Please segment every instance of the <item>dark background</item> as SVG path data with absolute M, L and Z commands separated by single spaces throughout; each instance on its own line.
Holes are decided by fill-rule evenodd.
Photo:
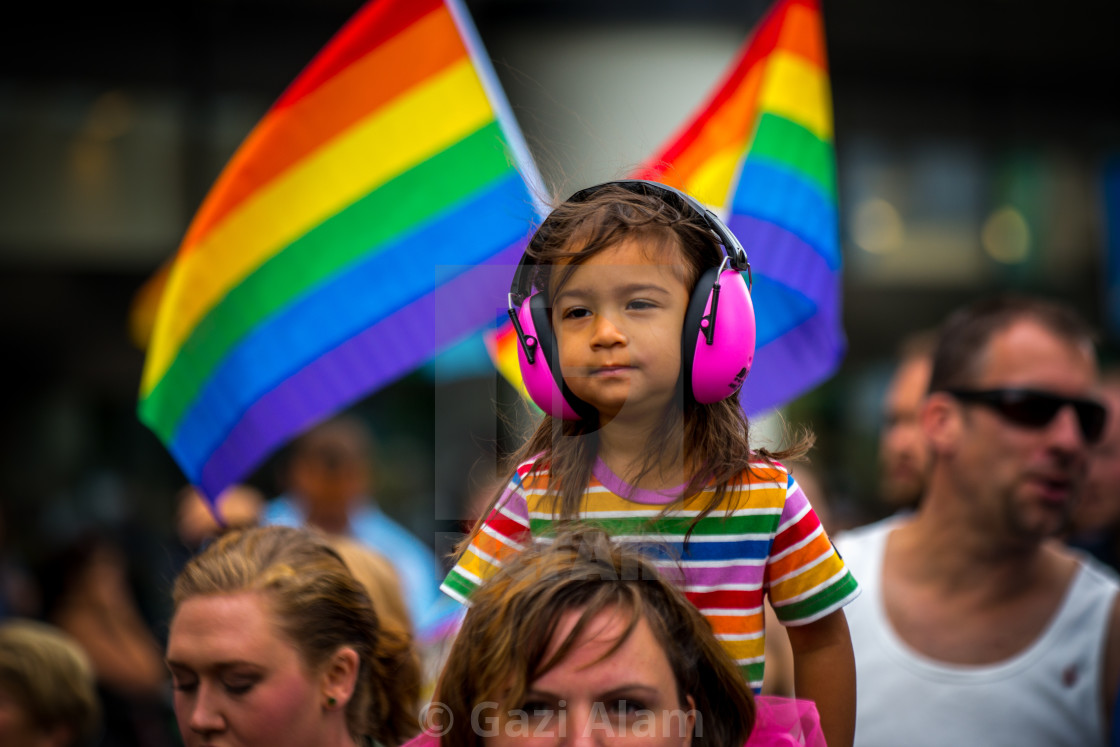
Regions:
M 128 313 L 139 286 L 169 257 L 219 169 L 264 110 L 359 5 L 351 0 L 180 0 L 162 3 L 44 3 L 14 6 L 0 50 L 0 332 L 7 405 L 0 420 L 0 505 L 6 526 L 0 545 L 9 556 L 27 562 L 89 525 L 130 526 L 139 558 L 158 558 L 174 541 L 174 495 L 184 479 L 159 442 L 137 421 L 134 408 L 144 354 L 129 337 Z M 1067 299 L 1101 328 L 1107 346 L 1116 341 L 1106 309 L 1109 225 L 1103 184 L 1120 148 L 1118 111 L 1120 3 L 849 0 L 824 6 L 833 93 L 845 270 L 845 315 L 850 351 L 836 377 L 787 408 L 789 419 L 812 426 L 819 438 L 816 460 L 831 495 L 856 516 L 872 503 L 878 403 L 896 345 L 906 332 L 935 324 L 956 304 L 995 289 L 1019 289 Z M 586 57 L 565 59 L 563 40 L 681 29 L 732 41 L 713 53 L 728 59 L 767 5 L 761 2 L 468 0 L 467 4 L 549 185 L 558 189 L 597 173 L 573 134 L 558 125 L 567 116 L 597 113 L 617 119 L 608 96 L 591 113 L 540 82 L 573 70 L 573 89 L 594 84 Z M 356 406 L 373 423 L 382 441 L 381 498 L 387 509 L 432 541 L 456 528 L 457 508 L 470 494 L 467 476 L 479 459 L 485 463 L 502 433 L 492 405 L 509 394 L 492 374 L 458 377 L 417 372 Z M 1029 231 L 1029 246 L 1015 262 L 996 261 L 984 253 L 981 236 L 988 217 L 1005 205 L 1014 208 Z M 640 94 L 653 108 L 672 96 L 658 87 L 676 64 L 667 47 L 664 58 L 652 57 Z M 272 462 L 251 479 L 268 493 L 278 489 Z M 678 93 L 696 102 L 715 82 L 714 76 Z M 599 51 L 605 71 L 622 64 L 607 43 Z M 157 598 L 164 582 L 149 562 L 148 589 Z M 683 109 L 663 115 L 679 123 L 690 113 Z

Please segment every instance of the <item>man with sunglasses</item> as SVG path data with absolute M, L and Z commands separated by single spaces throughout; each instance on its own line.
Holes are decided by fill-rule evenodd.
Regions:
M 896 516 L 838 537 L 837 546 L 864 591 L 847 611 L 857 666 L 857 745 L 1105 745 L 1120 676 L 1120 587 L 1104 573 L 1083 563 L 1055 538 L 1065 529 L 1087 471 L 1091 445 L 1101 437 L 1108 413 L 1097 399 L 1098 372 L 1091 330 L 1071 309 L 1031 297 L 999 297 L 982 301 L 952 314 L 941 329 L 920 421 L 932 454 L 922 502 L 912 515 Z

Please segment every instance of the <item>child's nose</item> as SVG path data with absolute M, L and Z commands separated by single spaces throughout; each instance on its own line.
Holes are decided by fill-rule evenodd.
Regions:
M 593 331 L 592 342 L 592 347 L 607 347 L 624 344 L 628 341 L 622 328 L 614 322 L 611 318 L 604 314 L 596 315 Z

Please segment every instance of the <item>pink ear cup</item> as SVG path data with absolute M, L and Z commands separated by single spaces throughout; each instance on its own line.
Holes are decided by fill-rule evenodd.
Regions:
M 535 349 L 534 360 L 530 364 L 523 345 L 517 344 L 520 369 L 525 387 L 532 401 L 546 413 L 552 416 L 568 420 L 579 420 L 580 416 L 569 404 L 558 386 L 544 350 L 545 345 L 551 344 L 550 340 L 542 340 L 536 330 L 531 308 L 532 296 L 523 302 L 518 310 L 518 320 L 527 338 Z
M 692 393 L 696 401 L 703 404 L 711 404 L 729 397 L 740 388 L 753 362 L 756 339 L 755 318 L 752 300 L 746 282 L 740 273 L 733 269 L 723 270 L 720 276 L 721 288 L 717 306 L 714 339 L 711 345 L 707 344 L 702 323 L 696 342 L 692 366 Z M 703 315 L 710 313 L 711 297 L 710 292 Z

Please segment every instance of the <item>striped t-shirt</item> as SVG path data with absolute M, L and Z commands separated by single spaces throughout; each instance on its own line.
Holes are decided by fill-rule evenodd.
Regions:
M 765 640 L 763 598 L 767 593 L 778 617 L 785 625 L 808 624 L 842 607 L 858 595 L 858 585 L 834 549 L 803 492 L 783 466 L 757 463 L 752 471 L 744 471 L 713 512 L 697 522 L 685 544 L 686 532 L 713 494 L 709 489 L 662 515 L 665 505 L 675 500 L 673 495 L 633 488 L 612 473 L 602 461 L 597 461 L 579 512 L 582 521 L 601 527 L 617 541 L 651 552 L 654 563 L 673 578 L 706 618 L 757 694 L 763 679 Z M 532 471 L 532 461 L 520 465 L 497 505 L 440 588 L 462 602 L 506 560 L 532 540 L 546 541 L 556 519 L 552 511 L 553 496 L 547 496 L 548 470 Z

